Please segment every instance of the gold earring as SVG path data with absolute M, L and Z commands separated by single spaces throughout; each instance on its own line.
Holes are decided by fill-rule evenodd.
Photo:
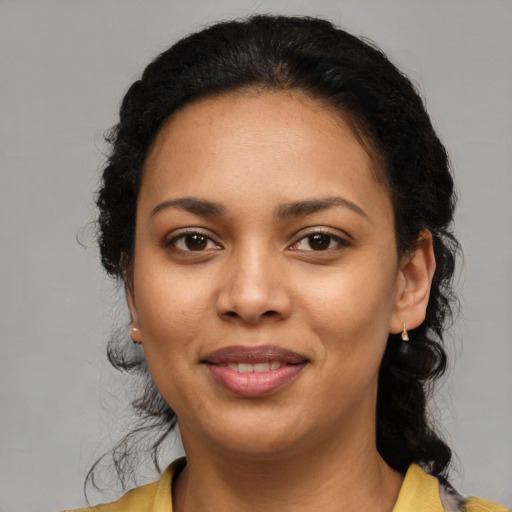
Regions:
M 135 333 L 139 333 L 140 332 L 138 328 L 132 327 L 131 330 L 132 336 L 131 334 L 132 340 L 135 344 L 138 344 L 143 343 L 139 340 L 137 340 L 133 337 Z
M 403 324 L 403 332 L 401 334 L 401 339 L 404 341 L 409 341 L 409 337 L 405 322 Z

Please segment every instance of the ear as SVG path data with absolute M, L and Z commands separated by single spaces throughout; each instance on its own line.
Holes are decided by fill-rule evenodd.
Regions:
M 127 303 L 130 312 L 131 318 L 131 337 L 134 342 L 138 343 L 142 343 L 142 337 L 141 335 L 138 317 L 135 300 L 135 296 L 133 286 L 133 281 L 127 273 L 123 271 L 124 277 L 125 291 Z
M 404 326 L 408 329 L 413 329 L 417 327 L 424 321 L 433 277 L 436 266 L 433 248 L 433 240 L 430 231 L 426 230 L 420 233 L 416 248 L 403 256 L 397 278 L 396 285 L 395 305 L 390 327 L 390 333 L 398 333 L 402 331 Z

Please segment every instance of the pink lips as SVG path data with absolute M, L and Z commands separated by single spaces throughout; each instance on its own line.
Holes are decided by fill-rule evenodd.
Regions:
M 207 355 L 203 361 L 217 382 L 227 390 L 239 396 L 254 397 L 266 395 L 276 391 L 297 377 L 309 361 L 301 355 L 288 350 L 273 346 L 246 347 L 242 346 L 233 346 L 217 350 Z

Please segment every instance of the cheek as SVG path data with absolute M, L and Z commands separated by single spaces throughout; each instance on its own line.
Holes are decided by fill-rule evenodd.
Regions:
M 349 266 L 325 273 L 321 278 L 317 276 L 307 282 L 302 281 L 295 294 L 299 303 L 298 308 L 304 320 L 323 342 L 325 352 L 334 351 L 341 357 L 345 357 L 352 352 L 360 353 L 383 349 L 388 337 L 394 302 L 394 268 L 386 268 L 384 262 L 373 266 L 366 263 L 360 266 Z
M 187 348 L 191 349 L 203 326 L 201 319 L 206 320 L 211 301 L 207 289 L 196 282 L 192 283 L 183 275 L 176 273 L 172 275 L 154 268 L 149 270 L 141 268 L 139 273 L 134 275 L 142 276 L 138 283 L 135 279 L 136 301 L 136 307 L 144 344 L 148 352 L 158 352 L 161 357 L 171 359 L 174 354 Z
M 196 287 L 192 287 L 177 279 L 163 279 L 161 274 L 156 280 L 146 273 L 137 290 L 137 309 L 143 341 L 143 349 L 150 374 L 157 388 L 166 402 L 179 416 L 186 409 L 187 400 L 196 401 L 193 377 L 190 371 L 191 363 L 197 361 L 198 341 L 202 339 L 204 328 L 201 318 L 205 318 L 206 305 Z
M 370 266 L 363 265 L 359 268 L 335 269 L 308 281 L 304 280 L 298 280 L 299 285 L 295 294 L 297 298 L 303 305 L 302 309 L 307 310 L 311 313 L 312 318 L 316 318 L 321 322 L 331 323 L 339 321 L 348 327 L 363 320 L 382 317 L 390 317 L 393 309 L 394 299 L 394 273 L 382 267 L 376 267 L 376 271 L 372 273 Z

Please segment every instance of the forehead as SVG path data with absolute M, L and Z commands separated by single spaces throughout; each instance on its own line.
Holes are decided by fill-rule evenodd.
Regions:
M 324 136 L 340 135 L 352 138 L 357 138 L 347 121 L 325 102 L 315 99 L 299 91 L 260 91 L 248 89 L 200 99 L 181 108 L 172 114 L 159 132 L 148 154 L 146 162 L 151 161 L 161 147 L 163 140 L 173 138 L 177 144 L 185 139 L 187 143 L 196 143 L 196 149 L 200 149 L 206 139 L 211 146 L 221 139 L 225 141 L 247 143 L 247 136 L 252 136 L 256 145 L 279 143 L 284 137 L 290 142 L 295 141 L 303 146 L 312 129 Z
M 252 91 L 226 94 L 200 100 L 184 107 L 170 117 L 159 133 L 146 158 L 141 196 L 150 193 L 165 201 L 163 196 L 176 193 L 196 196 L 200 194 L 213 195 L 230 191 L 235 198 L 244 192 L 255 192 L 265 189 L 283 197 L 284 201 L 297 199 L 289 196 L 332 195 L 332 186 L 344 187 L 349 195 L 364 196 L 372 189 L 374 195 L 382 195 L 386 201 L 388 195 L 375 176 L 375 162 L 348 122 L 322 102 L 297 91 L 277 92 L 256 92 Z

